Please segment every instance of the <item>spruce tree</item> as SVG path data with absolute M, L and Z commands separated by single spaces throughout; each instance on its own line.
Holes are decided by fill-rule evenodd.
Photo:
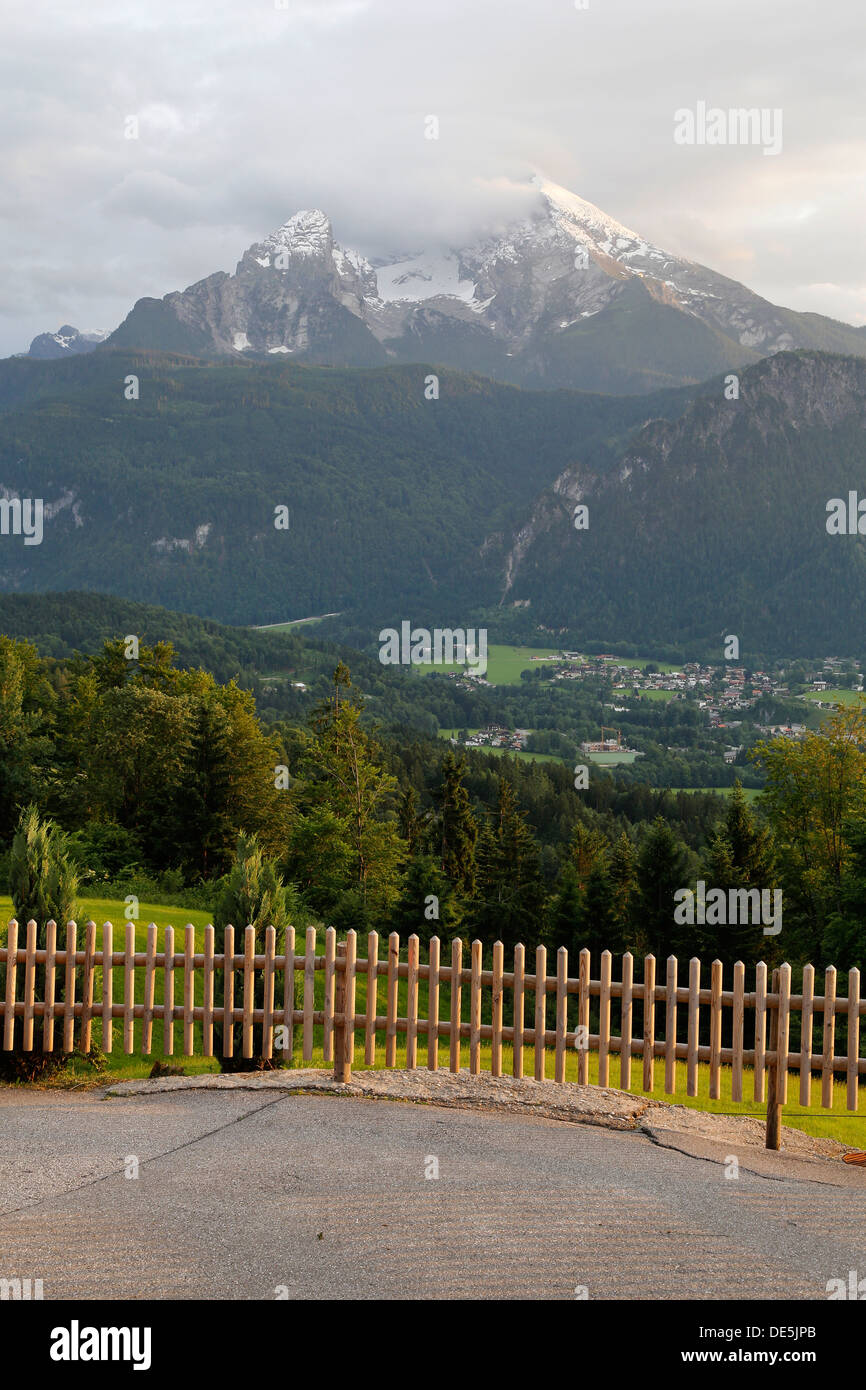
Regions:
M 723 824 L 711 840 L 703 873 L 707 892 L 717 887 L 728 894 L 730 889 L 773 890 L 775 875 L 775 857 L 771 833 L 760 825 L 748 805 L 741 784 L 737 781 L 730 797 Z M 739 960 L 750 966 L 772 954 L 772 938 L 764 937 L 762 921 L 751 921 L 754 914 L 750 908 L 747 921 L 732 922 L 728 911 L 726 925 L 702 924 L 697 927 L 700 949 L 728 966 Z
M 696 955 L 698 941 L 694 927 L 679 926 L 674 922 L 675 892 L 688 886 L 691 878 L 689 859 L 685 846 L 679 841 L 671 828 L 661 817 L 656 817 L 639 852 L 637 864 L 639 924 L 632 934 L 632 949 L 641 954 L 653 954 L 658 961 L 672 954 Z
M 31 805 L 22 811 L 12 842 L 9 865 L 9 883 L 14 915 L 19 925 L 19 948 L 26 943 L 26 925 L 31 919 L 37 923 L 36 949 L 45 950 L 48 920 L 57 922 L 57 941 L 65 946 L 65 925 L 74 918 L 78 878 L 68 854 L 67 836 L 50 821 L 42 821 L 35 806 Z M 0 1052 L 0 1078 L 6 1080 L 21 1079 L 30 1080 L 62 1064 L 60 1046 L 63 1031 L 55 1027 L 55 1052 L 47 1055 L 43 1050 L 41 1019 L 35 1022 L 32 1051 L 23 1051 L 23 1020 L 15 1019 L 12 1049 Z M 36 997 L 40 1000 L 44 997 L 40 988 Z M 57 998 L 62 996 L 62 984 Z M 41 981 L 41 970 L 36 977 Z
M 450 749 L 442 760 L 441 781 L 437 794 L 438 808 L 438 846 L 441 869 L 461 897 L 470 898 L 474 890 L 476 870 L 475 857 L 478 827 L 472 812 L 469 796 L 463 782 L 466 764 L 463 758 L 457 759 Z
M 499 939 L 507 946 L 522 942 L 532 948 L 539 940 L 544 930 L 545 891 L 541 871 L 539 847 L 516 802 L 513 789 L 505 779 L 500 778 L 498 804 L 492 825 L 485 828 L 479 840 L 477 859 L 477 887 L 471 915 L 473 929 L 487 945 Z
M 617 948 L 611 943 L 610 950 L 618 949 L 625 941 L 632 939 L 634 916 L 638 895 L 638 888 L 635 853 L 628 835 L 623 832 L 611 851 L 609 862 L 609 874 L 611 883 Z

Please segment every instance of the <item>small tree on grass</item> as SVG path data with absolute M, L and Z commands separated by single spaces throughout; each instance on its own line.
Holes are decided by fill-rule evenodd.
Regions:
M 53 822 L 41 820 L 35 806 L 31 805 L 22 812 L 12 843 L 10 859 L 10 891 L 15 916 L 21 927 L 31 920 L 37 921 L 37 949 L 44 949 L 46 940 L 46 923 L 53 918 L 60 928 L 73 917 L 79 878 L 69 856 L 67 836 Z
M 290 921 L 290 907 L 297 900 L 293 888 L 285 885 L 274 862 L 266 858 L 255 836 L 242 834 L 239 839 L 234 863 L 229 873 L 221 880 L 214 914 L 215 950 L 218 955 L 225 950 L 225 928 L 231 924 L 235 929 L 235 954 L 243 952 L 244 928 L 252 925 L 256 930 L 256 952 L 263 952 L 266 927 L 271 926 L 275 929 L 275 950 L 278 955 L 285 951 L 286 929 Z M 258 1055 L 244 1059 L 242 1051 L 242 1027 L 236 1024 L 233 1029 L 233 1057 L 222 1057 L 223 1041 L 222 1026 L 215 1027 L 215 1049 L 223 1071 L 264 1069 L 276 1065 L 274 1058 L 269 1061 Z M 224 1003 L 223 979 L 221 971 L 216 978 L 215 1010 L 219 1011 Z M 263 1007 L 264 984 L 261 971 L 256 978 L 255 1008 Z
M 60 931 L 74 915 L 78 878 L 68 854 L 68 842 L 65 833 L 50 821 L 42 821 L 35 806 L 31 805 L 22 812 L 12 842 L 9 867 L 9 887 L 13 905 L 13 913 L 19 924 L 19 946 L 25 942 L 26 923 L 33 919 L 37 922 L 36 949 L 45 949 L 47 922 L 53 918 Z M 23 1051 L 23 1020 L 15 1021 L 13 1051 L 0 1053 L 0 1076 L 32 1078 L 61 1063 L 61 1053 L 43 1053 L 41 1021 L 35 1022 L 33 1051 Z

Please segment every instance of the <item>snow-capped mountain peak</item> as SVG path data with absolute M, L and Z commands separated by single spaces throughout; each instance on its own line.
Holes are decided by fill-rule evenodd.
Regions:
M 304 257 L 321 257 L 327 255 L 333 245 L 333 236 L 330 220 L 325 212 L 319 209 L 298 211 L 266 239 L 264 244 L 275 252 L 286 251 L 293 255 Z
M 601 390 L 648 390 L 664 384 L 698 380 L 781 349 L 833 344 L 837 351 L 864 351 L 863 336 L 843 325 L 819 325 L 770 304 L 743 286 L 692 261 L 668 253 L 598 207 L 539 173 L 527 185 L 528 203 L 522 216 L 461 246 L 433 245 L 409 252 L 387 251 L 372 261 L 356 249 L 338 243 L 326 212 L 318 208 L 298 210 L 262 241 L 247 248 L 234 275 L 218 273 L 160 301 L 142 301 L 109 340 L 119 346 L 159 347 L 165 342 L 195 354 L 290 354 L 305 361 L 364 366 L 399 361 L 451 363 L 524 383 Z M 629 363 L 622 360 L 623 336 L 630 342 Z

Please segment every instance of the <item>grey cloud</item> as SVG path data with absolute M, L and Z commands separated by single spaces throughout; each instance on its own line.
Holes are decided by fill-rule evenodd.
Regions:
M 810 0 L 733 0 L 718 8 L 688 0 L 590 0 L 586 11 L 559 0 L 292 0 L 284 11 L 271 0 L 151 0 L 147 6 L 94 0 L 60 8 L 48 0 L 8 0 L 0 75 L 0 170 L 5 190 L 0 220 L 0 251 L 14 287 L 0 300 L 0 352 L 23 350 L 34 333 L 68 322 L 112 328 L 142 294 L 164 294 L 219 269 L 232 270 L 244 248 L 304 205 L 328 210 L 340 239 L 370 253 L 435 240 L 459 242 L 522 206 L 515 183 L 538 168 L 659 243 L 742 280 L 770 299 L 862 322 L 866 316 L 866 283 L 861 250 L 866 230 L 866 124 L 862 112 L 866 20 L 859 0 L 841 0 L 819 12 Z M 778 106 L 784 110 L 784 149 L 775 159 L 754 148 L 689 148 L 673 144 L 673 112 L 700 100 L 719 106 Z M 424 119 L 432 113 L 441 121 L 439 141 L 424 140 Z M 123 139 L 127 115 L 139 115 L 139 140 Z

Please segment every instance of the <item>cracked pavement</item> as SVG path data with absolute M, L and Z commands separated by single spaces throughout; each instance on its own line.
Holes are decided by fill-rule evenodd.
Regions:
M 105 1092 L 0 1090 L 0 1127 L 4 1136 L 0 1175 L 0 1276 L 43 1279 L 45 1298 L 310 1299 L 574 1298 L 579 1287 L 592 1299 L 826 1299 L 826 1281 L 866 1269 L 866 1174 L 839 1162 L 794 1154 L 764 1155 L 754 1144 L 668 1128 L 636 1097 L 584 1088 L 640 1107 L 635 1128 L 622 1128 L 622 1114 L 580 1123 L 457 1099 L 411 1105 L 325 1088 L 298 1093 L 299 1073 L 282 1073 L 282 1085 L 265 1078 L 196 1078 L 196 1084 L 133 1083 Z M 739 1160 L 739 1178 L 729 1178 L 732 1154 Z

